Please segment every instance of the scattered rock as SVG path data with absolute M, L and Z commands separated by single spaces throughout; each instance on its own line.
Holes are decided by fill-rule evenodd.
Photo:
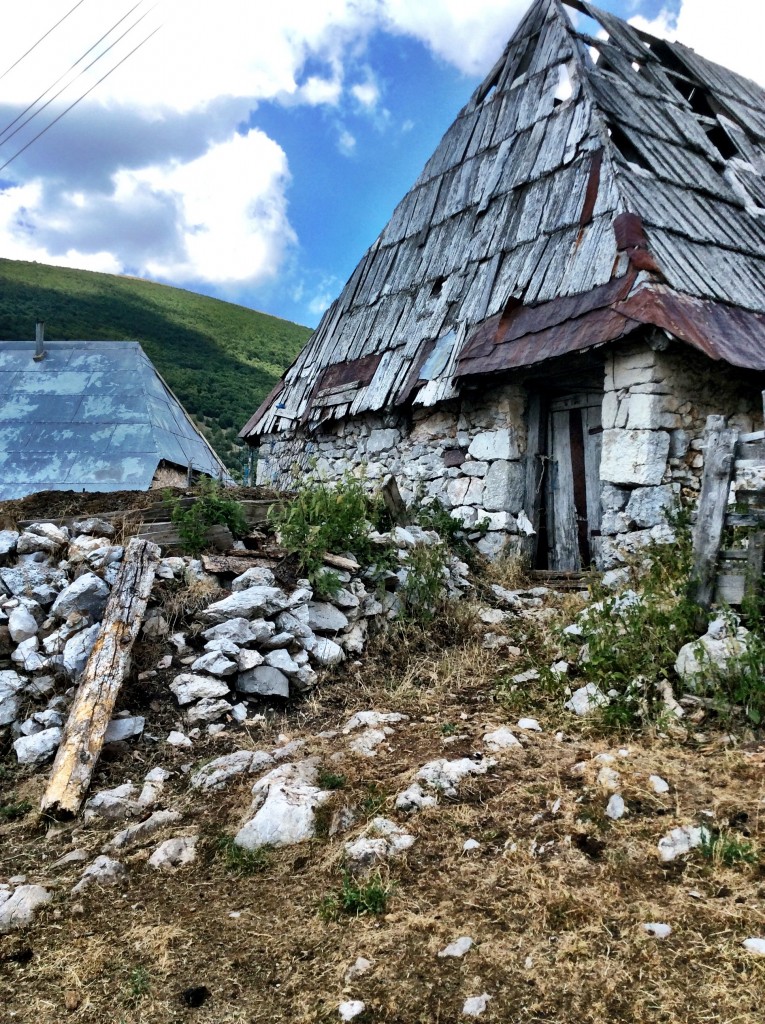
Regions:
M 484 993 L 479 996 L 471 997 L 465 1000 L 462 1011 L 463 1015 L 468 1016 L 477 1017 L 483 1014 L 487 1008 L 489 1002 L 492 997 L 488 993 Z
M 526 731 L 542 732 L 543 730 L 537 719 L 531 718 L 520 718 L 517 723 L 517 728 Z
M 618 820 L 622 818 L 626 812 L 626 807 L 622 796 L 615 792 L 609 799 L 605 812 L 608 817 L 613 820 Z
M 118 821 L 140 814 L 143 808 L 136 798 L 137 788 L 133 783 L 129 782 L 110 790 L 102 790 L 86 801 L 83 814 L 85 822 L 97 816 L 107 820 Z
M 140 844 L 162 829 L 181 820 L 182 813 L 171 810 L 160 810 L 152 813 L 146 820 L 130 826 L 119 832 L 103 847 L 104 851 L 111 852 L 128 849 Z
M 396 713 L 385 713 L 374 711 L 360 711 L 353 715 L 342 728 L 342 733 L 345 735 L 359 728 L 376 728 L 385 725 L 393 724 L 410 720 L 407 715 Z
M 209 651 L 194 661 L 191 666 L 192 673 L 205 672 L 216 677 L 224 677 L 232 675 L 237 672 L 238 667 L 236 662 L 229 659 L 221 651 Z
M 398 794 L 395 801 L 395 809 L 406 813 L 410 813 L 422 810 L 426 808 L 437 806 L 438 802 L 436 797 L 430 795 L 426 795 L 419 783 L 415 782 L 405 790 Z
M 104 885 L 114 885 L 125 875 L 126 871 L 124 867 L 120 862 L 105 855 L 100 855 L 87 867 L 80 880 L 72 889 L 72 894 L 82 892 L 93 884 Z
M 661 776 L 655 775 L 650 775 L 648 779 L 650 785 L 654 793 L 661 795 L 669 792 L 669 784 Z
M 168 734 L 165 742 L 172 746 L 179 747 L 189 748 L 193 746 L 192 740 L 182 732 L 174 730 Z
M 267 586 L 254 586 L 238 592 L 210 605 L 199 613 L 201 618 L 212 623 L 224 623 L 234 618 L 242 618 L 249 619 L 262 616 L 266 617 L 286 609 L 290 602 L 286 594 L 279 588 Z
M 100 577 L 91 572 L 87 572 L 63 589 L 54 602 L 51 613 L 61 619 L 65 619 L 72 613 L 83 613 L 89 615 L 92 621 L 101 620 L 109 595 L 109 587 Z
M 239 750 L 215 759 L 200 768 L 191 778 L 190 784 L 192 788 L 206 791 L 223 789 L 231 779 L 246 773 L 253 773 L 266 766 L 273 765 L 274 761 L 272 756 L 262 751 Z
M 391 820 L 381 817 L 375 817 L 367 826 L 362 834 L 355 840 L 345 844 L 345 854 L 347 859 L 357 865 L 364 867 L 399 856 L 414 844 L 415 838 Z
M 361 756 L 370 757 L 375 757 L 377 753 L 377 749 L 393 732 L 391 728 L 379 729 L 367 728 L 349 743 L 349 749 L 353 752 Z
M 236 685 L 237 690 L 243 693 L 265 696 L 276 696 L 285 698 L 289 697 L 290 689 L 289 678 L 277 668 L 263 664 L 245 672 L 240 673 L 237 678 Z
M 509 749 L 513 747 L 522 747 L 521 743 L 508 727 L 502 726 L 492 732 L 484 733 L 483 740 L 486 749 L 492 752 L 497 752 Z
M 352 1020 L 365 1011 L 366 1007 L 364 1002 L 359 1000 L 343 1001 L 338 1007 L 338 1012 L 341 1020 L 345 1022 Z
M 670 862 L 680 856 L 701 845 L 710 835 L 709 830 L 704 827 L 682 826 L 672 830 L 658 842 L 659 860 L 664 863 Z
M 575 690 L 568 701 L 564 704 L 564 708 L 571 711 L 579 716 L 585 716 L 610 703 L 610 699 L 593 683 L 589 683 L 584 686 Z
M 180 706 L 184 706 L 200 699 L 220 697 L 229 693 L 229 685 L 220 679 L 215 679 L 208 676 L 200 675 L 193 673 L 179 673 L 170 685 L 170 689 L 174 694 Z
M 417 774 L 417 778 L 451 798 L 457 798 L 459 784 L 465 778 L 472 775 L 483 775 L 497 762 L 490 758 L 484 758 L 479 761 L 474 761 L 468 758 L 463 758 L 456 760 L 438 759 L 428 763 L 421 768 Z
M 29 885 L 19 885 L 13 892 L 8 899 L 0 903 L 0 934 L 30 925 L 38 908 L 51 900 L 52 894 L 41 885 L 31 884 Z
M 145 719 L 140 716 L 125 716 L 112 719 L 107 728 L 104 737 L 104 743 L 112 743 L 121 742 L 133 738 L 142 734 L 145 724 Z
M 189 723 L 206 722 L 212 722 L 230 712 L 231 705 L 226 700 L 216 700 L 209 698 L 204 698 L 194 705 L 192 705 L 186 713 Z
M 166 871 L 171 871 L 191 863 L 196 859 L 196 847 L 198 836 L 193 836 L 173 838 L 165 841 L 158 847 L 150 857 L 148 861 L 149 866 L 157 870 Z
M 41 731 L 29 736 L 20 736 L 13 744 L 19 764 L 26 765 L 39 765 L 53 757 L 60 743 L 62 736 L 62 729 L 58 726 Z
M 255 815 L 240 830 L 235 837 L 235 843 L 245 849 L 252 850 L 265 846 L 281 847 L 297 844 L 313 837 L 315 833 L 315 810 L 331 797 L 331 793 L 321 790 L 315 784 L 318 774 L 318 759 L 309 759 L 294 764 L 285 764 L 273 769 L 255 784 L 253 788 Z
M 363 957 L 359 957 L 346 971 L 344 977 L 345 983 L 347 984 L 366 974 L 371 970 L 372 966 L 371 962 L 367 959 Z
M 471 837 L 464 842 L 463 847 L 463 852 L 468 853 L 480 849 L 481 843 Z
M 645 932 L 653 937 L 661 939 L 668 937 L 672 932 L 672 928 L 669 924 L 656 922 L 651 922 L 642 924 L 642 928 Z
M 765 938 L 753 937 L 743 941 L 742 945 L 747 951 L 760 956 L 765 956 Z
M 335 634 L 344 630 L 350 624 L 346 615 L 333 605 L 328 603 L 310 601 L 308 605 L 308 619 L 307 624 L 313 632 Z
M 462 936 L 449 944 L 437 954 L 440 958 L 448 957 L 461 958 L 471 949 L 474 944 L 474 940 L 470 937 L 466 936 Z

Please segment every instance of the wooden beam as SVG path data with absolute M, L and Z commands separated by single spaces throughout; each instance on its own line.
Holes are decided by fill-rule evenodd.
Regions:
M 107 603 L 101 628 L 81 678 L 41 806 L 42 812 L 61 817 L 70 817 L 77 814 L 88 788 L 99 757 L 123 679 L 129 668 L 131 651 L 142 622 L 160 556 L 160 549 L 154 543 L 132 538 L 126 550 L 124 560 Z
M 709 416 L 707 420 L 704 436 L 704 469 L 696 523 L 694 531 L 694 561 L 691 577 L 691 597 L 704 612 L 710 608 L 714 592 L 717 562 L 725 520 L 729 490 L 734 468 L 734 453 L 739 431 L 727 428 L 724 416 Z M 699 615 L 699 626 L 703 626 L 705 616 Z

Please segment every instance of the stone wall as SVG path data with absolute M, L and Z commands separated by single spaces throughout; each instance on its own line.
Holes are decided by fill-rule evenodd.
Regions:
M 717 362 L 678 342 L 657 350 L 644 341 L 612 348 L 606 358 L 602 421 L 604 430 L 601 466 L 603 520 L 601 526 L 600 561 L 606 566 L 615 564 L 622 554 L 654 538 L 666 536 L 666 510 L 680 497 L 693 502 L 700 490 L 703 467 L 703 435 L 707 416 L 714 414 L 728 415 L 730 424 L 745 433 L 762 428 L 762 376 Z
M 516 517 L 523 508 L 526 441 L 524 388 L 514 385 L 504 385 L 486 391 L 480 399 L 466 398 L 444 404 L 437 409 L 416 410 L 407 415 L 395 414 L 368 415 L 351 420 L 327 423 L 323 431 L 307 439 L 295 436 L 273 435 L 262 440 L 258 461 L 257 484 L 287 488 L 294 486 L 296 474 L 315 462 L 316 470 L 332 480 L 363 463 L 369 480 L 376 481 L 393 472 L 406 503 L 420 497 L 435 496 L 469 526 L 486 518 L 490 529 L 478 546 L 487 555 L 496 555 L 510 535 L 517 533 Z
M 532 514 L 525 495 L 527 391 L 520 385 L 506 384 L 485 389 L 480 399 L 467 396 L 434 409 L 371 415 L 329 424 L 308 439 L 301 435 L 273 435 L 262 440 L 256 483 L 289 489 L 295 485 L 296 467 L 303 473 L 314 462 L 318 471 L 332 480 L 364 463 L 370 482 L 393 472 L 406 502 L 418 497 L 436 496 L 469 526 L 487 518 L 490 530 L 478 547 L 491 557 L 500 551 L 510 536 L 518 535 L 518 513 Z M 679 496 L 692 500 L 700 489 L 703 460 L 703 433 L 707 415 L 723 414 L 744 433 L 761 428 L 763 375 L 730 367 L 677 342 L 653 347 L 644 340 L 611 347 L 606 355 L 602 415 L 601 501 L 603 514 L 596 558 L 603 567 L 615 566 L 627 553 L 654 539 L 670 539 L 665 513 Z

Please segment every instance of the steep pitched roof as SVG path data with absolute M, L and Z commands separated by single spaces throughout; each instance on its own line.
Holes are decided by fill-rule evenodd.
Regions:
M 45 490 L 102 491 L 149 488 L 161 460 L 216 476 L 226 474 L 225 468 L 156 371 L 138 342 L 98 341 L 45 341 L 45 359 L 34 361 L 35 343 L 24 341 L 0 342 L 0 499 L 6 500 Z
M 535 0 L 492 71 L 470 99 L 281 382 L 241 432 L 244 437 L 412 401 L 426 406 L 456 394 L 458 377 L 533 363 L 557 354 L 622 336 L 643 323 L 656 323 L 715 357 L 765 369 L 765 282 L 765 92 L 755 84 L 700 57 L 683 45 L 656 39 L 582 0 Z M 563 4 L 599 23 L 598 39 L 576 30 Z M 516 321 L 532 309 L 538 313 L 522 331 Z

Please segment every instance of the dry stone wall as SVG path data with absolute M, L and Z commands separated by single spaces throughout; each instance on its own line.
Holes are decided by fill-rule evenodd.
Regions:
M 486 389 L 480 398 L 467 398 L 408 414 L 386 413 L 327 423 L 323 431 L 308 438 L 299 434 L 264 437 L 258 464 L 257 483 L 290 489 L 311 464 L 330 480 L 363 466 L 371 483 L 394 473 L 405 501 L 433 495 L 469 526 L 488 520 L 488 534 L 477 543 L 483 554 L 493 557 L 519 534 L 518 516 L 522 511 L 531 518 L 530 497 L 525 494 L 525 459 L 527 451 L 527 391 L 520 385 L 507 384 Z M 603 440 L 600 475 L 602 519 L 595 557 L 602 568 L 612 568 L 628 553 L 655 539 L 672 539 L 666 523 L 667 512 L 680 496 L 693 500 L 701 487 L 704 425 L 709 414 L 723 414 L 743 433 L 762 427 L 762 376 L 713 361 L 687 346 L 663 340 L 653 346 L 642 340 L 611 347 L 606 354 L 602 414 Z

